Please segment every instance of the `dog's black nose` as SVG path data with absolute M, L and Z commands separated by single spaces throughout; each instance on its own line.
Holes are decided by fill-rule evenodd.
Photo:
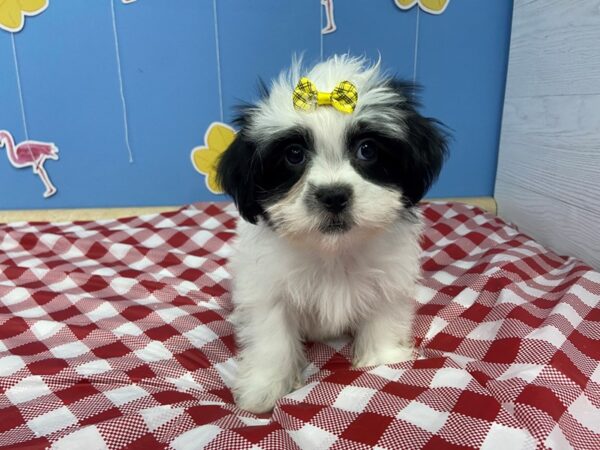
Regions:
M 346 209 L 349 206 L 352 195 L 352 191 L 351 187 L 343 185 L 332 185 L 330 186 L 318 188 L 315 193 L 315 197 L 321 206 L 329 212 L 334 213 L 339 213 Z

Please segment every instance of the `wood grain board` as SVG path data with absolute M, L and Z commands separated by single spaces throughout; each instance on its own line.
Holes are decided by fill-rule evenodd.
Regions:
M 499 215 L 515 224 L 540 242 L 564 254 L 578 257 L 600 269 L 600 0 L 588 0 L 581 2 L 558 0 L 515 0 L 509 63 L 495 194 Z

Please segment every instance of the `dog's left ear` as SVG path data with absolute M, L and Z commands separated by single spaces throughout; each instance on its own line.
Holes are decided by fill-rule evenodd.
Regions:
M 448 151 L 447 135 L 443 130 L 443 125 L 435 119 L 423 117 L 417 111 L 407 118 L 408 131 L 409 135 L 409 144 L 412 150 L 411 170 L 413 174 L 413 182 L 406 186 L 405 196 L 409 199 L 411 204 L 415 205 L 422 199 L 438 176 L 440 172 Z
M 235 139 L 222 156 L 219 161 L 217 169 L 217 180 L 223 189 L 234 201 L 242 217 L 249 222 L 255 224 L 263 211 L 256 199 L 255 174 L 255 168 L 254 167 L 256 147 L 254 143 L 247 138 L 242 131 L 238 132 Z
M 397 106 L 403 110 L 404 126 L 407 130 L 407 143 L 410 151 L 405 174 L 409 179 L 403 183 L 404 195 L 411 205 L 415 205 L 422 199 L 438 176 L 448 153 L 448 144 L 449 136 L 444 125 L 438 120 L 422 116 L 418 111 L 419 104 L 416 93 L 420 88 L 412 84 L 394 80 L 391 87 L 398 92 L 405 101 Z

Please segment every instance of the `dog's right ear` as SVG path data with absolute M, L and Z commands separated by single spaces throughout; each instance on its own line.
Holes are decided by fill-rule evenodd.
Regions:
M 241 216 L 248 222 L 255 224 L 264 211 L 256 200 L 255 171 L 254 163 L 255 159 L 256 145 L 247 138 L 241 130 L 232 143 L 220 158 L 217 169 L 217 178 L 218 182 L 226 193 L 231 196 L 239 211 Z

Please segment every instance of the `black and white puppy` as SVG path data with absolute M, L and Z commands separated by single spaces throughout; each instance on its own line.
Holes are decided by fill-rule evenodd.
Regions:
M 258 103 L 243 109 L 238 120 L 239 134 L 219 161 L 218 174 L 223 189 L 233 198 L 243 219 L 239 221 L 235 253 L 230 262 L 233 279 L 234 324 L 240 349 L 237 381 L 233 389 L 239 408 L 258 413 L 272 409 L 276 401 L 301 383 L 301 372 L 304 367 L 303 340 L 324 340 L 347 332 L 354 336 L 354 366 L 359 367 L 401 362 L 413 358 L 411 331 L 414 293 L 421 269 L 419 264 L 421 220 L 417 205 L 439 173 L 446 154 L 446 137 L 437 121 L 419 115 L 412 85 L 382 75 L 379 63 L 373 65 L 346 55 L 333 57 L 305 72 L 297 61 L 272 84 Z M 304 75 L 321 91 L 332 91 L 342 80 L 351 82 L 359 93 L 354 112 L 344 113 L 331 106 L 317 106 L 312 111 L 297 110 L 292 101 L 293 90 Z

